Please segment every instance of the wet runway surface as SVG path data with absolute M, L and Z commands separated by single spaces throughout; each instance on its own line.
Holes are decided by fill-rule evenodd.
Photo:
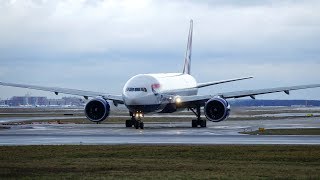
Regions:
M 182 122 L 168 123 L 145 123 L 145 130 L 137 130 L 133 128 L 125 128 L 123 124 L 39 124 L 11 125 L 9 129 L 0 129 L 0 145 L 31 145 L 54 144 L 156 144 L 245 144 L 320 144 L 320 136 L 273 136 L 251 135 L 240 134 L 239 132 L 256 130 L 260 127 L 269 129 L 284 128 L 320 128 L 320 118 L 305 118 L 303 119 L 264 120 L 236 121 L 225 121 L 218 123 L 207 122 L 207 128 L 191 128 L 191 123 Z
M 65 120 L 69 119 L 84 118 L 83 116 L 68 116 L 70 117 L 62 116 L 58 116 L 56 117 L 14 117 L 0 118 L 0 123 L 4 123 L 17 122 L 36 121 L 39 120 L 43 121 L 44 120 L 48 121 L 49 120 Z

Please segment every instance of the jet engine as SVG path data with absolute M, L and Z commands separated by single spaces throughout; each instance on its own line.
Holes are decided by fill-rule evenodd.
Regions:
M 104 99 L 100 98 L 95 98 L 88 102 L 85 107 L 85 114 L 88 119 L 93 122 L 100 122 L 104 120 L 109 116 L 110 110 L 110 106 L 108 102 Z
M 204 107 L 204 113 L 207 119 L 213 122 L 219 122 L 225 120 L 229 115 L 230 110 L 230 106 L 228 102 L 224 99 L 219 97 L 215 97 L 207 101 Z

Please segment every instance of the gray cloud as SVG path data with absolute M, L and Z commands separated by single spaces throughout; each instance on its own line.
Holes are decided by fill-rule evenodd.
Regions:
M 170 50 L 184 43 L 188 25 L 187 21 L 192 17 L 195 21 L 195 42 L 202 51 L 228 51 L 239 52 L 255 50 L 265 52 L 273 51 L 281 48 L 285 51 L 290 51 L 288 44 L 294 50 L 300 48 L 313 48 L 319 36 L 320 26 L 318 9 L 320 5 L 317 1 L 305 1 L 298 3 L 294 1 L 286 1 L 279 3 L 275 1 L 264 1 L 248 3 L 215 1 L 207 1 L 207 3 L 194 1 L 166 1 L 167 3 L 160 1 L 94 1 L 87 5 L 89 1 L 30 1 L 18 1 L 2 6 L 1 25 L 1 41 L 1 47 L 7 47 L 11 44 L 24 47 L 45 48 L 52 48 L 52 51 L 65 52 L 106 52 L 114 50 L 134 50 L 141 51 L 141 48 L 148 51 L 163 50 Z

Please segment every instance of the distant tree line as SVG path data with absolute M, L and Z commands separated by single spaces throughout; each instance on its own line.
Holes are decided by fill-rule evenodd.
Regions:
M 254 100 L 248 99 L 250 100 L 245 99 L 247 100 L 231 100 L 230 103 L 233 106 L 320 106 L 320 100 Z

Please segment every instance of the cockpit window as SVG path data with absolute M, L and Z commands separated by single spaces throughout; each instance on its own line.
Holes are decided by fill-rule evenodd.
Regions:
M 129 87 L 125 90 L 128 91 L 140 91 L 147 92 L 147 89 L 143 87 L 144 88 L 133 88 Z
M 134 91 L 134 88 L 127 88 L 126 91 Z

